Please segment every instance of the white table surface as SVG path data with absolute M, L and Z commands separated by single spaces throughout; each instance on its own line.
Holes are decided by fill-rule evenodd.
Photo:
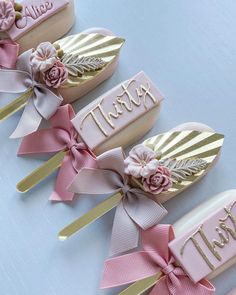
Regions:
M 126 43 L 122 50 L 119 67 L 113 77 L 79 101 L 74 104 L 76 111 L 107 90 L 141 70 L 146 72 L 166 97 L 159 120 L 146 137 L 168 130 L 180 123 L 191 121 L 199 121 L 207 124 L 227 136 L 220 161 L 212 172 L 199 183 L 174 199 L 165 204 L 170 213 L 163 222 L 172 223 L 201 202 L 224 190 L 236 188 L 236 139 L 236 10 L 236 1 L 204 0 L 193 1 L 185 0 L 153 0 L 145 1 L 76 0 L 77 20 L 72 32 L 76 33 L 93 26 L 110 28 L 115 34 L 126 38 Z M 26 195 L 21 195 L 15 191 L 15 184 L 33 169 L 40 164 L 39 160 L 16 158 L 18 142 L 7 139 L 20 115 L 20 113 L 0 124 L 0 161 L 1 165 L 0 182 L 0 295 L 76 295 L 117 294 L 119 289 L 98 291 L 104 262 L 108 249 L 114 211 L 109 213 L 76 236 L 63 243 L 57 240 L 57 233 L 64 226 L 97 204 L 101 198 L 79 197 L 71 204 L 51 204 L 48 199 L 54 183 L 55 175 L 46 179 L 43 183 Z M 217 289 L 216 295 L 223 295 L 236 285 L 236 267 L 228 270 L 213 281 Z

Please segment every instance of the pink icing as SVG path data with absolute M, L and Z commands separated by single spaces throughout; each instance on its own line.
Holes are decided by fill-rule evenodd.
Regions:
M 13 40 L 17 40 L 26 33 L 41 23 L 64 8 L 69 4 L 69 0 L 25 0 L 21 2 L 23 7 L 22 14 L 22 19 L 18 20 L 10 29 L 8 32 L 9 37 Z
M 195 283 L 206 277 L 213 271 L 231 259 L 236 255 L 236 196 L 235 201 L 230 203 L 213 214 L 212 214 L 193 229 L 184 235 L 172 241 L 169 245 L 169 247 L 174 256 Z M 200 230 L 201 228 L 204 234 L 207 239 L 203 239 Z M 221 248 L 217 242 L 217 246 L 214 241 L 217 241 L 221 243 Z M 195 247 L 197 241 L 199 248 Z M 191 240 L 192 236 L 196 241 Z M 207 240 L 209 243 L 209 248 L 207 245 Z M 214 246 L 215 250 L 211 247 Z M 181 254 L 181 249 L 183 250 Z
M 1 0 L 0 1 L 0 31 L 6 31 L 11 28 L 15 21 L 15 16 L 14 3 L 13 1 Z
M 144 72 L 141 72 L 129 80 L 117 86 L 96 100 L 80 111 L 72 121 L 73 124 L 83 140 L 91 150 L 93 150 L 104 142 L 109 138 L 116 135 L 117 133 L 143 115 L 157 106 L 162 101 L 163 97 L 156 88 L 153 83 Z

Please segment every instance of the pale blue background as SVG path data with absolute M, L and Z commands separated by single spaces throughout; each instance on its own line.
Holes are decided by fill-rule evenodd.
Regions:
M 210 125 L 220 132 L 225 133 L 226 138 L 221 160 L 213 171 L 204 179 L 186 192 L 165 204 L 170 213 L 164 222 L 173 222 L 206 199 L 222 191 L 236 187 L 236 139 L 236 111 L 235 107 L 236 91 L 236 1 L 232 0 L 154 0 L 144 1 L 76 0 L 77 21 L 73 31 L 75 33 L 93 26 L 102 26 L 110 29 L 127 40 L 122 52 L 118 69 L 112 78 L 75 104 L 76 111 L 107 90 L 141 70 L 145 70 L 166 96 L 159 121 L 147 137 L 167 130 L 184 121 L 200 121 Z M 15 184 L 41 162 L 37 160 L 15 158 L 18 142 L 8 140 L 7 137 L 14 128 L 18 114 L 0 125 L 0 161 L 1 165 L 0 186 L 0 295 L 74 295 L 117 294 L 118 290 L 98 291 L 104 261 L 108 248 L 114 211 L 110 213 L 67 242 L 62 243 L 57 240 L 57 232 L 64 226 L 99 202 L 99 198 L 79 198 L 71 205 L 60 204 L 52 205 L 48 200 L 54 181 L 54 176 L 49 178 L 30 193 L 20 196 L 15 190 Z M 236 267 L 229 270 L 214 280 L 218 295 L 225 295 L 236 283 Z

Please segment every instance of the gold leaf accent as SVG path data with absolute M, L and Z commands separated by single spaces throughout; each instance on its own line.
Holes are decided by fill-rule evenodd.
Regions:
M 212 163 L 215 159 L 219 153 L 224 141 L 224 136 L 220 134 L 211 132 L 203 132 L 195 131 L 189 130 L 191 131 L 181 131 L 169 132 L 158 135 L 146 140 L 143 144 L 151 148 L 156 152 L 161 153 L 161 160 L 174 159 L 177 161 L 192 159 L 203 159 L 206 163 L 205 168 L 193 175 L 189 176 L 181 182 L 175 183 L 173 185 L 166 193 L 171 192 L 176 192 L 185 188 L 191 185 L 198 180 L 200 176 L 203 176 L 207 169 Z
M 206 168 L 207 162 L 204 160 L 200 158 L 191 158 L 189 159 L 185 159 L 178 161 L 174 159 L 169 159 L 160 161 L 161 165 L 162 165 L 168 168 L 171 172 L 171 178 L 173 182 L 177 183 L 184 180 L 188 177 L 197 173 Z
M 102 69 L 92 72 L 87 72 L 80 77 L 75 77 L 69 76 L 68 82 L 66 83 L 64 87 L 70 87 L 77 86 L 80 84 L 85 83 L 106 69 L 107 66 L 115 60 L 118 56 L 121 48 L 124 44 L 125 40 L 121 38 L 113 36 L 105 36 L 97 33 L 87 34 L 82 33 L 80 34 L 66 37 L 56 42 L 54 45 L 59 45 L 65 54 L 70 54 L 77 55 L 85 57 L 90 57 L 101 58 L 106 64 Z
M 63 64 L 64 64 L 70 75 L 76 77 L 84 75 L 87 72 L 96 71 L 104 67 L 106 63 L 100 58 L 96 57 L 87 57 L 78 55 L 70 54 L 65 54 L 62 58 L 61 60 Z

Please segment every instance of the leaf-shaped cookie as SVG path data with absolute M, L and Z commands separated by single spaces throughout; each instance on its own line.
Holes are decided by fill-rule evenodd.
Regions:
M 76 68 L 72 66 L 70 73 L 74 72 L 72 73 L 75 75 L 70 75 L 68 81 L 64 87 L 78 86 L 79 84 L 84 83 L 91 79 L 97 75 L 107 67 L 112 62 L 118 57 L 121 48 L 125 41 L 124 39 L 114 36 L 105 36 L 101 34 L 96 33 L 86 34 L 82 33 L 80 34 L 66 37 L 56 42 L 54 45 L 59 46 L 67 56 L 67 57 L 71 55 L 79 57 L 101 59 L 105 65 L 101 68 L 95 71 L 85 71 L 82 76 L 75 76 Z
M 165 201 L 188 187 L 205 175 L 205 174 L 210 168 L 219 153 L 224 141 L 224 136 L 220 134 L 212 132 L 202 132 L 190 130 L 191 131 L 181 131 L 169 132 L 158 135 L 146 140 L 143 144 L 154 150 L 161 158 L 160 160 L 163 165 L 164 162 L 172 172 L 173 185 L 168 191 L 158 195 L 158 200 Z

